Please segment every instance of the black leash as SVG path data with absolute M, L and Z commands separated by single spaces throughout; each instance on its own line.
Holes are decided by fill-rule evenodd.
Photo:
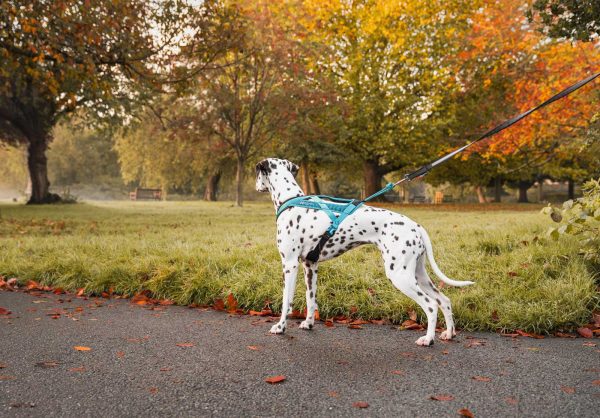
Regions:
M 416 178 L 423 176 L 433 169 L 436 166 L 444 162 L 468 148 L 474 144 L 484 139 L 492 136 L 511 126 L 532 113 L 572 93 L 600 76 L 600 72 L 590 76 L 567 88 L 535 107 L 529 110 L 503 122 L 499 125 L 488 131 L 475 140 L 456 150 L 404 176 L 405 177 L 393 184 L 395 186 L 405 181 L 411 181 Z

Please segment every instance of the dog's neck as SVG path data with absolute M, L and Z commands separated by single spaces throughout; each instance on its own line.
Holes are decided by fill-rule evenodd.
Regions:
M 304 193 L 296 181 L 292 173 L 286 170 L 281 171 L 273 171 L 269 176 L 269 183 L 268 187 L 276 211 L 281 205 L 281 204 L 290 199 L 295 197 L 304 196 Z

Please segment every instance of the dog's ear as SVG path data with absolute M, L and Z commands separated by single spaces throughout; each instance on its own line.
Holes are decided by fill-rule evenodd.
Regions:
M 299 166 L 291 162 L 286 160 L 286 164 L 289 171 L 292 173 L 294 177 L 298 174 L 299 170 Z
M 269 165 L 269 161 L 265 159 L 265 160 L 260 161 L 255 167 L 257 176 L 259 172 L 265 174 L 265 175 L 269 173 L 271 170 L 270 166 Z

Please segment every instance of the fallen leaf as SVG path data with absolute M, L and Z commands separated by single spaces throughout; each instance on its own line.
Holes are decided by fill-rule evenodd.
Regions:
M 233 294 L 231 293 L 228 294 L 227 301 L 228 311 L 231 312 L 235 312 L 237 309 L 238 303 Z
M 192 347 L 195 345 L 192 343 L 177 343 L 176 345 L 180 347 Z
M 156 387 L 151 387 L 148 389 L 150 393 L 154 394 L 158 392 L 158 388 Z
M 225 310 L 225 304 L 223 300 L 221 299 L 217 299 L 214 301 L 213 308 L 216 310 L 222 311 Z
M 331 397 L 337 397 L 340 395 L 337 392 L 333 391 L 329 391 L 328 394 Z
M 398 375 L 402 375 L 405 373 L 401 370 L 394 370 L 390 372 L 393 374 Z
M 259 350 L 259 347 L 257 346 L 250 345 L 246 347 L 250 350 L 257 351 Z
M 500 319 L 498 314 L 496 310 L 494 310 L 491 315 L 491 318 L 493 322 L 499 322 Z
M 325 326 L 328 327 L 333 327 L 335 326 L 333 320 L 331 319 L 327 319 L 325 322 Z
M 370 407 L 368 406 L 370 405 L 366 402 L 363 401 L 353 402 L 353 407 L 357 408 L 361 408 L 361 409 Z
M 40 287 L 38 283 L 32 280 L 29 280 L 26 284 L 26 289 L 29 290 L 40 290 Z
M 348 328 L 353 329 L 363 329 L 363 327 L 361 325 L 351 324 L 348 327 Z
M 443 395 L 436 395 L 430 396 L 431 401 L 432 400 L 441 401 L 450 401 L 454 399 L 454 396 L 445 394 L 441 394 Z
M 472 379 L 476 381 L 483 382 L 487 382 L 491 381 L 491 378 L 483 376 L 473 376 Z
M 125 356 L 125 352 L 121 351 L 119 351 L 116 353 L 117 357 L 122 358 Z
M 592 381 L 592 383 L 593 385 L 600 386 L 600 380 L 596 380 Z
M 170 371 L 173 369 L 170 367 L 165 367 L 158 369 L 162 372 Z
M 576 335 L 571 334 L 567 333 L 557 332 L 555 334 L 556 337 L 563 338 L 576 338 Z
M 3 308 L 0 307 L 0 315 L 10 315 L 11 313 L 11 311 L 7 309 Z
M 80 288 L 77 293 L 76 295 L 80 297 L 85 295 L 85 290 L 84 288 Z
M 515 405 L 518 403 L 518 400 L 512 397 L 509 397 L 505 398 L 505 400 L 508 404 Z
M 57 366 L 61 363 L 59 363 L 55 361 L 42 361 L 44 362 L 39 362 L 35 364 L 36 367 L 45 368 L 52 368 Z
M 596 347 L 597 345 L 596 343 L 590 342 L 585 342 L 581 345 L 583 346 L 590 347 Z
M 82 346 L 74 346 L 74 349 L 78 351 L 91 351 L 91 348 L 90 347 Z
M 66 293 L 63 288 L 59 287 L 57 289 L 56 287 L 53 291 L 54 294 L 58 295 Z
M 2 369 L 8 367 L 6 364 L 2 363 L 0 363 L 0 369 Z
M 464 409 L 460 409 L 458 412 L 459 415 L 470 418 L 474 418 L 474 414 L 468 409 L 466 408 L 462 408 Z
M 85 367 L 83 366 L 79 366 L 81 367 L 71 368 L 70 367 L 69 371 L 74 372 L 82 372 L 86 371 Z
M 581 337 L 586 338 L 593 338 L 593 334 L 591 330 L 589 328 L 585 327 L 581 327 L 577 329 L 577 332 Z
M 270 384 L 275 384 L 280 383 L 286 380 L 286 377 L 282 375 L 276 375 L 278 376 L 273 376 L 265 379 L 265 383 L 266 382 Z
M 5 375 L 0 375 L 0 381 L 2 381 L 15 380 L 16 378 L 15 376 Z
M 561 390 L 566 393 L 568 394 L 572 394 L 575 393 L 575 389 L 574 387 L 562 386 L 561 385 Z
M 249 315 L 254 316 L 265 316 L 268 314 L 263 314 L 263 312 L 261 311 L 255 311 L 251 310 L 247 313 L 249 313 Z
M 370 320 L 371 323 L 377 325 L 383 325 L 387 323 L 388 322 L 384 319 L 376 320 L 378 319 L 374 319 Z
M 513 277 L 515 277 L 519 275 L 515 272 L 511 271 L 509 273 L 508 271 L 508 276 Z
M 510 337 L 514 338 L 519 336 L 519 334 L 517 333 L 500 333 L 500 335 L 506 337 Z
M 314 319 L 317 321 L 321 320 L 320 319 L 320 315 L 318 309 L 316 309 L 314 315 Z

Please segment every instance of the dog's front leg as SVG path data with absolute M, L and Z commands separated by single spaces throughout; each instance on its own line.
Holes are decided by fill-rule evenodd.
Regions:
M 298 326 L 303 329 L 313 329 L 315 318 L 315 311 L 317 308 L 316 300 L 317 282 L 317 263 L 305 259 L 303 263 L 304 270 L 306 289 L 307 312 L 306 319 Z
M 291 313 L 295 290 L 298 267 L 298 259 L 283 259 L 283 274 L 284 286 L 281 317 L 280 321 L 270 329 L 270 333 L 276 334 L 280 334 L 284 333 L 287 325 L 287 315 Z

